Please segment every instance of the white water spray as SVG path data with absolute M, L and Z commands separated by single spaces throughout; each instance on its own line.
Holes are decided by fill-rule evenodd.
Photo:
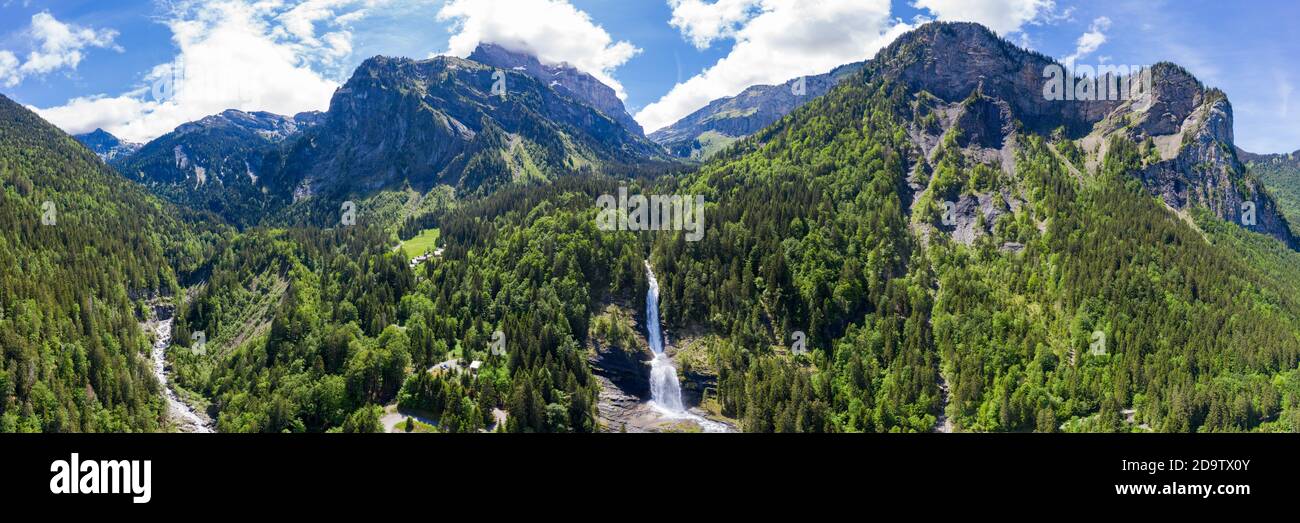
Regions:
M 651 389 L 651 400 L 650 404 L 669 418 L 683 419 L 693 421 L 705 432 L 729 432 L 728 426 L 688 412 L 683 403 L 681 388 L 674 365 L 664 351 L 665 341 L 659 317 L 659 284 L 647 259 L 645 263 L 648 279 L 648 288 L 646 300 L 647 311 L 646 317 L 648 340 L 654 355 L 651 365 L 650 385 Z
M 651 364 L 651 397 L 654 404 L 672 414 L 684 414 L 685 410 L 681 398 L 681 390 L 675 367 L 664 352 L 664 343 L 659 316 L 659 286 L 656 278 L 647 260 L 646 265 L 649 287 L 646 299 L 647 310 L 646 317 L 649 344 L 654 354 L 654 358 Z

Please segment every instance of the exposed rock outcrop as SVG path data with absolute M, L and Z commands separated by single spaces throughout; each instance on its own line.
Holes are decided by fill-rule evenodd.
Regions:
M 642 127 L 628 114 L 624 105 L 613 88 L 606 85 L 593 76 L 565 63 L 555 64 L 544 64 L 536 57 L 526 52 L 513 51 L 501 45 L 486 43 L 479 45 L 467 59 L 494 67 L 523 72 L 547 84 L 562 95 L 571 97 L 588 105 L 617 121 L 630 131 L 639 136 L 645 135 Z

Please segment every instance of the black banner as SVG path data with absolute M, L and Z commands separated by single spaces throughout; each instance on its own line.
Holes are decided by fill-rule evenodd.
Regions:
M 998 507 L 1022 509 L 1040 506 L 1072 514 L 1134 507 L 1197 512 L 1226 508 L 1285 506 L 1297 493 L 1297 438 L 1287 435 L 1048 435 L 1026 434 L 890 435 L 381 435 L 230 435 L 157 434 L 153 435 L 0 435 L 1 485 L 4 506 L 59 511 L 83 510 L 149 514 L 328 513 L 355 508 L 396 521 L 458 506 L 497 513 L 541 509 L 586 512 L 601 505 L 633 515 L 645 509 L 633 506 L 666 499 L 719 504 L 718 510 L 762 511 L 775 505 L 822 510 L 856 504 L 905 507 L 963 515 Z M 92 491 L 114 490 L 109 476 L 125 472 L 116 493 L 71 492 L 71 480 Z M 85 478 L 98 470 L 96 481 Z

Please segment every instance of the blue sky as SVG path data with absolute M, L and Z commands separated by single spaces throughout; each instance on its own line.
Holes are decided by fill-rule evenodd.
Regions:
M 867 58 L 911 26 L 933 18 L 982 22 L 1012 40 L 1056 58 L 1078 56 L 1079 63 L 1145 65 L 1164 60 L 1181 64 L 1208 84 L 1226 90 L 1236 110 L 1236 140 L 1245 149 L 1260 152 L 1288 152 L 1300 148 L 1300 115 L 1299 72 L 1292 67 L 1300 53 L 1300 4 L 1292 0 L 1132 0 L 319 0 L 0 0 L 0 92 L 39 110 L 43 116 L 72 133 L 103 128 L 137 142 L 155 137 L 184 122 L 229 108 L 287 113 L 326 108 L 332 92 L 364 58 L 379 54 L 423 58 L 438 54 L 466 55 L 478 41 L 498 41 L 553 61 L 568 61 L 612 84 L 624 98 L 630 112 L 650 130 L 666 125 L 718 97 L 732 95 L 754 83 L 775 83 Z

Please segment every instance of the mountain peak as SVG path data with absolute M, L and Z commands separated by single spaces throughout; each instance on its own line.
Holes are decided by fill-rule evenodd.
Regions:
M 603 83 L 593 76 L 578 69 L 567 63 L 549 64 L 543 62 L 536 56 L 528 52 L 512 50 L 500 44 L 486 42 L 481 44 L 468 56 L 469 60 L 493 67 L 517 71 L 530 76 L 548 85 L 562 95 L 575 99 L 600 111 L 607 116 L 621 124 L 636 136 L 644 136 L 644 130 L 627 112 L 624 105 L 613 88 Z
M 488 191 L 516 180 L 553 177 L 597 164 L 624 165 L 663 157 L 660 149 L 598 106 L 600 98 L 586 99 L 579 95 L 605 92 L 623 109 L 611 90 L 588 75 L 572 69 L 541 65 L 538 61 L 511 54 L 477 55 L 491 64 L 446 55 L 421 60 L 376 56 L 366 60 L 333 96 L 326 121 L 276 154 L 281 168 L 267 177 L 271 193 L 291 203 L 319 196 L 327 199 L 344 194 L 365 193 L 405 182 L 420 188 L 444 183 L 465 192 Z M 494 88 L 502 69 L 507 77 L 506 93 L 498 93 Z
M 323 112 L 303 112 L 291 117 L 262 111 L 249 112 L 233 109 L 229 109 L 216 115 L 212 115 L 177 127 L 174 132 L 181 135 L 210 130 L 236 128 L 255 133 L 272 142 L 281 141 L 319 123 L 323 117 Z
M 140 148 L 141 144 L 125 142 L 100 127 L 91 132 L 74 136 L 77 140 L 106 162 L 132 154 Z

